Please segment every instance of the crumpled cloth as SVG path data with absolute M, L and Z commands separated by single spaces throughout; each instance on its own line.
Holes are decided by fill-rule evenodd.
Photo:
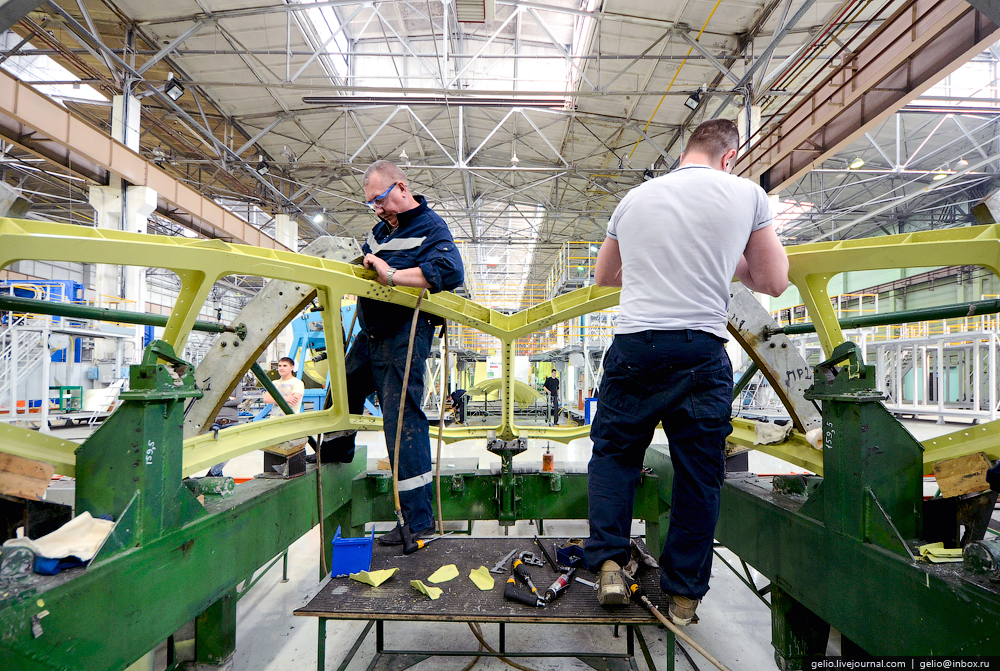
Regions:
M 793 428 L 791 423 L 783 426 L 764 422 L 755 422 L 755 437 L 754 444 L 776 444 L 784 441 L 790 434 Z
M 55 531 L 38 539 L 18 538 L 5 541 L 2 547 L 28 547 L 36 556 L 53 559 L 60 559 L 72 556 L 86 562 L 92 559 L 114 527 L 114 522 L 106 520 L 93 518 L 89 512 L 83 512 Z

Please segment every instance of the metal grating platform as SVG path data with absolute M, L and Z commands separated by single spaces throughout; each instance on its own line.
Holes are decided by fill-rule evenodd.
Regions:
M 371 570 L 398 567 L 400 571 L 377 589 L 346 578 L 331 579 L 309 603 L 295 611 L 294 615 L 353 620 L 361 619 L 481 622 L 607 624 L 648 624 L 657 622 L 653 616 L 636 604 L 613 610 L 603 608 L 598 604 L 595 590 L 574 581 L 562 596 L 547 607 L 536 608 L 506 601 L 503 597 L 504 584 L 510 573 L 494 576 L 496 583 L 491 592 L 479 591 L 468 577 L 470 571 L 481 566 L 491 567 L 514 548 L 540 554 L 532 538 L 468 538 L 445 537 L 410 556 L 403 555 L 400 547 L 375 546 Z M 438 600 L 431 600 L 410 586 L 410 580 L 423 580 L 427 585 L 427 578 L 440 567 L 455 563 L 460 577 L 437 585 L 444 592 Z M 649 571 L 640 579 L 653 602 L 660 610 L 666 611 L 666 597 L 660 590 L 656 571 Z M 537 588 L 543 592 L 558 576 L 550 567 L 531 566 L 529 572 Z M 580 568 L 575 575 L 594 582 L 598 577 Z M 565 539 L 542 538 L 551 555 L 553 542 L 562 543 Z

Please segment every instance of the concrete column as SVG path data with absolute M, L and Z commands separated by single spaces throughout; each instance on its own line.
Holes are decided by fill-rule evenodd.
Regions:
M 757 133 L 760 127 L 761 119 L 761 107 L 757 105 L 750 106 L 749 122 L 748 124 L 747 107 L 741 108 L 737 117 L 737 124 L 740 136 L 740 142 L 742 146 L 746 145 L 749 136 Z
M 121 199 L 121 189 L 115 186 L 91 186 L 89 193 L 89 202 L 95 211 L 95 221 L 98 228 L 120 230 L 122 206 Z M 95 264 L 95 275 L 94 289 L 97 294 L 96 298 L 98 306 L 107 307 L 107 296 L 119 296 L 119 274 L 117 266 L 106 264 Z
M 741 156 L 748 151 L 747 141 L 749 136 L 758 133 L 761 122 L 761 107 L 757 105 L 750 106 L 749 122 L 746 107 L 741 108 L 737 117 L 737 125 L 740 137 L 740 150 L 738 156 Z M 756 168 L 751 167 L 749 178 L 759 184 L 763 168 Z
M 141 233 L 147 233 L 147 218 L 156 209 L 157 193 L 148 187 L 130 186 L 123 180 L 114 177 L 108 187 L 92 186 L 88 200 L 97 213 L 95 218 L 98 228 Z M 96 264 L 94 287 L 99 305 L 107 305 L 111 296 L 125 299 L 119 308 L 143 313 L 146 308 L 146 268 L 137 266 L 118 266 L 106 264 Z M 139 140 L 141 105 L 137 97 L 120 95 L 113 98 L 111 136 L 135 151 L 139 151 Z M 95 357 L 106 360 L 114 358 L 121 352 L 113 342 L 97 341 Z M 142 357 L 142 328 L 136 325 L 133 340 L 134 349 L 132 359 L 137 363 Z
M 142 186 L 130 186 L 126 188 L 125 211 L 122 219 L 126 231 L 144 234 L 148 232 L 148 217 L 156 210 L 158 194 L 153 189 Z M 145 312 L 147 300 L 147 283 L 146 276 L 148 268 L 144 266 L 126 266 L 122 268 L 125 275 L 125 297 L 137 312 Z M 142 358 L 142 343 L 144 328 L 137 324 L 133 341 L 134 348 L 133 352 L 134 362 L 139 363 Z
M 298 224 L 289 214 L 276 214 L 275 219 L 275 240 L 294 251 L 298 251 Z M 281 357 L 288 356 L 289 350 L 294 339 L 292 327 L 290 324 L 275 338 L 274 343 L 273 355 L 270 361 L 275 361 Z
M 297 221 L 287 214 L 277 214 L 275 217 L 275 237 L 278 242 L 284 245 L 293 251 L 297 251 L 298 247 L 297 243 L 298 239 L 298 226 Z
M 139 98 L 129 95 L 117 95 L 113 97 L 111 132 L 111 137 L 134 151 L 138 152 L 140 147 L 140 131 L 141 105 Z

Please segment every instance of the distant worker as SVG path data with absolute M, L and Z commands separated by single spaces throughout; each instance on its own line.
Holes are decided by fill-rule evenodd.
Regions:
M 278 367 L 279 379 L 274 381 L 274 385 L 294 413 L 300 413 L 304 391 L 304 383 L 295 376 L 295 361 L 288 357 L 283 357 L 279 360 Z M 265 392 L 263 398 L 264 402 L 275 404 L 269 416 L 275 417 L 285 414 L 275 403 L 274 399 L 269 393 Z
M 557 426 L 560 412 L 559 393 L 560 384 L 559 380 L 556 376 L 556 370 L 553 368 L 543 384 L 547 394 L 549 411 L 551 416 L 551 422 L 553 426 Z
M 660 586 L 669 596 L 669 617 L 678 625 L 690 624 L 699 602 L 707 592 L 725 468 L 724 443 L 731 432 L 732 368 L 725 349 L 731 280 L 735 277 L 750 289 L 777 297 L 788 287 L 788 260 L 775 231 L 767 194 L 755 183 L 729 174 L 737 155 L 739 136 L 735 123 L 718 118 L 701 124 L 690 137 L 677 169 L 630 190 L 615 209 L 596 262 L 595 277 L 598 286 L 622 286 L 616 334 L 605 360 L 597 411 L 591 430 L 593 445 L 588 484 L 590 535 L 584 550 L 588 569 L 600 572 L 598 598 L 603 606 L 625 605 L 628 599 L 619 568 L 629 560 L 633 503 L 645 452 L 660 421 L 667 435 L 674 474 L 669 528 L 660 560 Z
M 365 171 L 362 182 L 366 203 L 380 218 L 362 247 L 365 267 L 376 271 L 381 285 L 426 288 L 432 293 L 454 289 L 464 282 L 463 262 L 446 222 L 429 207 L 424 196 L 413 194 L 403 171 L 390 161 L 376 161 Z M 361 330 L 345 361 L 349 395 L 349 413 L 361 414 L 365 398 L 373 391 L 378 392 L 389 459 L 393 463 L 400 403 L 404 395 L 402 387 L 413 309 L 367 298 L 360 298 L 358 304 Z M 432 475 L 428 421 L 421 407 L 423 401 L 425 361 L 429 354 L 435 327 L 444 323 L 441 318 L 422 312 L 419 316 L 405 401 L 398 473 L 399 495 L 404 518 L 416 540 L 433 534 Z M 321 456 L 324 463 L 349 461 L 353 458 L 354 432 L 324 441 Z M 379 538 L 383 545 L 402 545 L 402 540 L 397 528 Z

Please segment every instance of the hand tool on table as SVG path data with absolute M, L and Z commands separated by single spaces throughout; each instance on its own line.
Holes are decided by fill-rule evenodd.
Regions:
M 520 551 L 515 549 L 504 556 L 502 559 L 498 561 L 490 571 L 492 573 L 496 573 L 501 574 L 506 572 L 506 565 L 509 560 Z
M 575 568 L 571 568 L 558 577 L 547 589 L 544 596 L 546 602 L 550 603 L 560 596 L 566 589 L 570 583 L 572 577 L 576 570 Z
M 548 553 L 543 544 L 537 535 L 534 536 L 534 541 L 537 545 L 551 568 L 557 573 L 565 571 L 566 567 L 561 566 L 555 562 L 550 554 Z
M 531 551 L 525 551 L 520 554 L 520 560 L 525 564 L 536 566 L 545 566 L 545 562 L 537 557 Z
M 414 544 L 416 546 L 413 551 L 424 548 L 428 544 L 443 537 L 451 535 L 456 532 L 451 531 L 444 534 L 438 535 L 430 538 L 417 540 Z M 404 553 L 408 554 L 406 550 L 404 546 Z
M 626 588 L 632 599 L 646 608 L 666 627 L 679 638 L 699 652 L 707 660 L 721 671 L 732 671 L 728 667 L 713 656 L 697 642 L 685 633 L 667 617 L 666 618 L 650 600 L 641 585 L 630 575 L 624 571 L 621 571 Z
M 544 607 L 547 602 L 543 599 L 538 597 L 536 593 L 529 592 L 518 587 L 514 575 L 511 575 L 506 582 L 504 592 L 504 596 L 507 600 L 514 601 L 530 606 L 537 607 Z
M 516 577 L 520 578 L 523 583 L 530 589 L 531 593 L 540 598 L 537 588 L 534 585 L 529 574 L 526 566 L 522 559 L 523 556 L 531 553 L 522 552 L 518 559 L 514 560 L 512 567 L 512 571 Z

